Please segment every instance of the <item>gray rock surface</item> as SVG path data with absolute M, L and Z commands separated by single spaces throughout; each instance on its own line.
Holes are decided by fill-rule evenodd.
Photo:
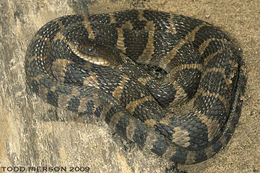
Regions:
M 169 1 L 161 0 L 155 1 L 151 0 L 147 1 L 125 0 L 120 1 L 114 0 L 48 0 L 44 1 L 36 0 L 17 1 L 13 0 L 0 0 L 0 7 L 0 172 L 4 172 L 3 167 L 21 166 L 26 168 L 33 167 L 66 167 L 68 173 L 70 167 L 81 167 L 85 172 L 89 167 L 91 172 L 161 172 L 165 172 L 165 168 L 172 164 L 153 156 L 148 152 L 142 151 L 134 144 L 128 144 L 124 145 L 118 136 L 114 135 L 105 123 L 92 117 L 81 117 L 73 113 L 55 108 L 45 103 L 28 90 L 25 83 L 24 59 L 27 46 L 36 31 L 48 21 L 66 14 L 100 13 L 133 8 L 144 8 L 155 9 L 187 15 L 202 19 L 220 26 L 239 42 L 244 52 L 244 59 L 247 66 L 248 76 L 248 85 L 240 122 L 234 135 L 227 147 L 211 159 L 199 164 L 187 166 L 180 166 L 180 169 L 192 172 L 260 172 L 260 135 L 259 116 L 260 112 L 259 87 L 260 76 L 259 72 L 260 64 L 259 58 L 260 42 L 259 30 L 260 26 L 260 2 L 256 0 L 249 1 L 237 0 L 222 0 L 215 2 L 209 0 Z

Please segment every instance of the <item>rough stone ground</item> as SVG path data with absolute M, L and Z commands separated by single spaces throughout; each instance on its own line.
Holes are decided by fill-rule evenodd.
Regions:
M 85 13 L 99 13 L 125 9 L 136 8 L 156 9 L 185 15 L 202 19 L 221 27 L 237 40 L 243 51 L 243 57 L 245 62 L 248 79 L 241 117 L 237 128 L 229 144 L 213 158 L 198 164 L 178 167 L 191 173 L 199 172 L 204 173 L 221 173 L 225 172 L 234 173 L 247 173 L 260 172 L 260 96 L 260 70 L 260 32 L 260 0 L 221 0 L 217 1 L 205 0 L 177 0 L 173 1 L 161 0 L 156 1 L 150 0 L 137 1 L 125 0 L 120 1 L 114 0 L 33 0 L 18 1 L 14 0 L 0 0 L 0 6 L 0 173 L 4 172 L 1 167 L 10 166 L 64 166 L 68 167 L 75 166 L 90 167 L 90 172 L 164 172 L 169 163 L 140 150 L 135 146 L 129 151 L 125 149 L 118 137 L 114 137 L 106 124 L 93 118 L 80 117 L 67 111 L 56 109 L 42 101 L 26 89 L 25 81 L 24 60 L 26 48 L 34 33 L 44 24 L 52 19 L 66 14 Z

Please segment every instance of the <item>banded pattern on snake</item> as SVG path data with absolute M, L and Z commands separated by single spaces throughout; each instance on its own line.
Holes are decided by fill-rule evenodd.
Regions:
M 94 115 L 105 121 L 113 130 L 123 137 L 138 144 L 142 149 L 149 150 L 156 155 L 180 164 L 191 164 L 203 161 L 211 157 L 227 144 L 234 130 L 240 115 L 241 102 L 240 98 L 241 92 L 241 71 L 242 61 L 239 49 L 233 44 L 231 39 L 221 30 L 206 22 L 185 16 L 150 10 L 128 10 L 107 14 L 85 15 L 69 15 L 52 20 L 41 28 L 35 35 L 28 47 L 26 55 L 25 68 L 28 86 L 34 92 L 51 105 L 83 114 Z M 189 104 L 188 109 L 181 112 L 175 110 L 174 106 L 185 104 Z

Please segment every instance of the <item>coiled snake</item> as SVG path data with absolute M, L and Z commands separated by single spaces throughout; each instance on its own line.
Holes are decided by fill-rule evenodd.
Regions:
M 206 22 L 184 16 L 149 10 L 128 10 L 108 14 L 86 15 L 74 15 L 64 16 L 51 21 L 42 27 L 36 34 L 28 47 L 25 64 L 27 82 L 32 91 L 38 95 L 49 104 L 83 114 L 94 115 L 105 121 L 111 128 L 123 137 L 138 144 L 143 149 L 148 150 L 157 155 L 177 163 L 188 164 L 200 162 L 212 156 L 220 150 L 229 140 L 239 119 L 241 103 L 240 99 L 241 87 L 241 58 L 239 51 L 228 36 L 217 28 Z M 181 112 L 175 110 L 174 105 L 181 105 L 185 103 L 189 109 Z

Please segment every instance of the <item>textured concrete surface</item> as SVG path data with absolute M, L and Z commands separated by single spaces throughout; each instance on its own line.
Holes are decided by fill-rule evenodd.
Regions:
M 40 27 L 50 20 L 66 14 L 99 13 L 135 8 L 156 9 L 190 16 L 204 20 L 219 26 L 236 39 L 242 49 L 248 78 L 246 93 L 243 99 L 244 103 L 240 120 L 233 137 L 228 145 L 214 157 L 204 162 L 195 165 L 179 166 L 180 169 L 192 173 L 198 172 L 205 173 L 221 173 L 225 172 L 236 173 L 247 173 L 260 172 L 260 117 L 260 88 L 260 59 L 259 55 L 260 47 L 260 0 L 220 0 L 215 2 L 208 0 L 177 0 L 173 1 L 161 0 L 156 1 L 150 0 L 137 1 L 125 0 L 120 1 L 114 0 L 33 0 L 20 1 L 12 0 L 0 1 L 0 173 L 4 172 L 2 167 L 13 166 L 22 166 L 27 168 L 31 166 L 47 166 L 52 167 L 56 166 L 73 167 L 89 167 L 91 172 L 165 172 L 165 167 L 169 167 L 171 164 L 159 158 L 154 157 L 148 152 L 144 152 L 134 145 L 123 145 L 119 138 L 113 134 L 105 123 L 90 117 L 80 117 L 75 114 L 55 108 L 43 102 L 37 97 L 28 91 L 25 84 L 24 59 L 27 45 L 34 34 Z

